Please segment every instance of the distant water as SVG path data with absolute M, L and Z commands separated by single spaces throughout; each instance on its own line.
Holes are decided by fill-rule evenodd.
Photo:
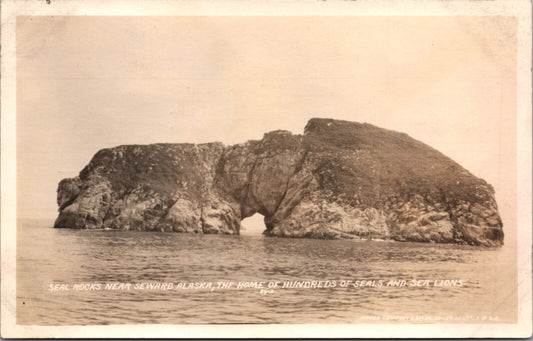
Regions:
M 18 224 L 17 277 L 17 324 L 43 325 L 138 324 L 269 323 L 406 323 L 431 323 L 441 319 L 448 323 L 478 323 L 485 319 L 507 323 L 516 321 L 516 275 L 512 248 L 489 249 L 452 245 L 366 241 L 270 238 L 259 235 L 233 236 L 150 232 L 53 229 L 50 221 L 22 220 Z M 261 281 L 268 282 L 321 281 L 336 281 L 336 286 L 327 288 L 276 288 L 273 293 L 261 293 L 259 289 L 174 289 L 179 283 Z M 72 291 L 73 284 L 138 283 L 157 283 L 173 283 L 173 290 L 108 290 Z M 340 287 L 340 282 L 350 280 L 384 281 L 381 287 Z M 386 286 L 389 280 L 406 280 L 408 284 L 412 279 L 429 280 L 432 286 Z M 462 286 L 433 286 L 435 280 L 462 280 Z M 68 284 L 70 291 L 50 291 L 50 284 Z

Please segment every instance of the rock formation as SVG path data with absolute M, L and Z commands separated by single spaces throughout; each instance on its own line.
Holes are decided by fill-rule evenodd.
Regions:
M 263 215 L 266 227 L 265 234 L 271 236 L 318 238 L 353 238 L 498 246 L 503 244 L 502 225 L 492 187 L 483 180 L 475 177 L 455 162 L 432 148 L 403 134 L 366 124 L 328 119 L 310 119 L 303 135 L 294 135 L 286 131 L 276 131 L 265 134 L 262 140 L 225 147 L 222 143 L 130 145 L 100 150 L 77 177 L 59 182 L 57 197 L 60 212 L 54 226 L 59 228 L 111 229 L 238 234 L 241 220 L 257 212 Z

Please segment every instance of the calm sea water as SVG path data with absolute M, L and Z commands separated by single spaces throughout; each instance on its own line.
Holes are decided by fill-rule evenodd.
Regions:
M 512 247 L 493 249 L 451 245 L 365 241 L 270 238 L 259 235 L 204 235 L 150 232 L 52 229 L 50 221 L 22 220 L 17 227 L 17 323 L 40 325 L 73 325 L 146 323 L 153 324 L 250 323 L 414 323 L 431 323 L 441 321 L 456 323 L 475 323 L 485 319 L 497 322 L 513 322 L 516 318 L 516 275 Z M 285 281 L 336 281 L 336 287 L 322 288 L 280 288 Z M 236 289 L 238 282 L 280 282 L 272 293 L 261 292 L 259 288 Z M 198 288 L 194 289 L 175 289 L 179 286 L 195 283 L 235 282 L 229 289 Z M 134 284 L 172 283 L 172 290 L 134 289 Z M 105 283 L 131 283 L 131 289 L 104 290 Z M 462 286 L 434 286 L 436 280 L 461 280 Z M 351 284 L 340 285 L 361 280 L 374 281 L 376 286 L 355 287 Z M 93 284 L 93 290 L 74 291 L 74 284 Z M 429 286 L 409 286 L 412 279 L 429 281 Z M 406 281 L 406 286 L 387 286 L 390 280 Z M 56 288 L 70 289 L 51 291 L 51 283 Z

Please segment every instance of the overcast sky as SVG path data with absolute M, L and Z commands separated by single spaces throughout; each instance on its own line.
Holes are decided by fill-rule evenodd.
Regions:
M 160 142 L 198 142 L 220 141 L 230 144 L 261 138 L 264 132 L 279 129 L 301 133 L 307 121 L 314 116 L 364 122 L 403 132 L 439 150 L 494 186 L 505 224 L 514 225 L 516 164 L 515 159 L 515 93 L 516 21 L 509 17 L 160 17 L 18 17 L 17 22 L 17 95 L 18 215 L 24 218 L 53 218 L 57 215 L 56 186 L 62 178 L 75 176 L 99 149 L 124 144 L 142 144 Z

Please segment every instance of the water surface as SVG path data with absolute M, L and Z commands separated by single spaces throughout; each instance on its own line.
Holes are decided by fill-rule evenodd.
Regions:
M 272 323 L 406 323 L 429 323 L 446 321 L 456 323 L 477 323 L 484 319 L 507 323 L 516 321 L 516 275 L 513 249 L 508 247 L 493 249 L 454 245 L 365 241 L 272 238 L 259 235 L 208 235 L 150 232 L 52 229 L 50 220 L 19 220 L 17 236 L 17 324 L 43 325 L 137 324 Z M 111 290 L 73 291 L 72 286 L 78 283 L 174 283 L 208 282 L 283 281 L 336 281 L 336 287 L 311 289 L 299 288 L 276 288 L 273 293 L 261 293 L 260 289 L 237 289 L 233 287 L 223 290 L 196 289 L 184 290 Z M 364 280 L 385 281 L 382 287 L 340 287 L 340 281 L 357 281 Z M 389 280 L 430 280 L 431 286 L 386 286 Z M 462 286 L 433 286 L 435 280 L 461 280 Z M 50 291 L 50 284 L 67 284 L 70 290 Z

